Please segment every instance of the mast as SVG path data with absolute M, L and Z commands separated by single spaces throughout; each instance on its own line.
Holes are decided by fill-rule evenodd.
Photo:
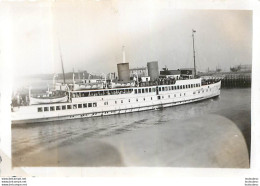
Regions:
M 80 70 L 78 70 L 78 74 L 79 82 L 81 78 L 80 75 Z
M 195 57 L 195 53 L 194 40 L 194 33 L 197 33 L 195 32 L 197 31 L 192 29 L 192 33 L 193 43 L 193 51 L 194 65 L 194 78 L 196 75 L 196 68 Z
M 74 68 L 73 69 L 73 86 L 75 83 L 75 79 Z
M 62 55 L 61 53 L 60 42 L 59 45 L 60 56 L 62 68 L 63 78 L 63 82 L 65 85 L 65 76 L 64 69 Z
M 125 50 L 125 46 L 122 46 L 122 53 L 123 59 L 123 63 L 126 63 Z

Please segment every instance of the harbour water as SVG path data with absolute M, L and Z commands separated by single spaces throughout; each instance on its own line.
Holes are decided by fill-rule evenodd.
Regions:
M 250 153 L 251 123 L 251 89 L 247 88 L 237 89 L 222 89 L 220 97 L 199 102 L 157 110 L 109 116 L 60 121 L 32 124 L 27 124 L 12 126 L 12 152 L 13 160 L 22 159 L 22 157 L 28 157 L 32 154 L 44 152 L 47 152 L 58 147 L 63 147 L 65 146 L 72 149 L 78 144 L 90 139 L 98 139 L 136 131 L 158 125 L 162 126 L 170 121 L 174 126 L 174 122 L 191 121 L 196 117 L 201 117 L 202 119 L 205 115 L 214 114 L 222 116 L 234 122 L 242 133 L 244 137 Z

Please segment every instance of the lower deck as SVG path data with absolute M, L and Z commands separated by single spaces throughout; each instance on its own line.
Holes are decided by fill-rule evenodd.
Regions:
M 212 98 L 217 97 L 220 95 L 215 95 L 215 96 L 200 98 L 189 100 L 182 101 L 178 102 L 173 102 L 165 104 L 160 104 L 149 106 L 140 107 L 136 108 L 128 108 L 116 110 L 111 109 L 111 110 L 96 112 L 84 113 L 80 114 L 76 114 L 64 116 L 52 117 L 48 117 L 39 119 L 35 119 L 19 120 L 12 121 L 12 124 L 24 124 L 46 122 L 62 120 L 76 119 L 85 118 L 96 117 L 113 115 L 120 114 L 125 114 L 134 112 L 138 112 L 152 110 L 156 110 L 163 109 L 163 108 L 175 106 L 185 104 L 196 102 Z

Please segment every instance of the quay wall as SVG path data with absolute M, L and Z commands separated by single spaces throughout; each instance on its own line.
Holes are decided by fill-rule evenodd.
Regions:
M 251 73 L 225 73 L 221 74 L 213 74 L 210 76 L 202 76 L 202 79 L 206 79 L 208 81 L 217 80 L 221 80 L 221 87 L 224 88 L 247 88 L 251 87 Z

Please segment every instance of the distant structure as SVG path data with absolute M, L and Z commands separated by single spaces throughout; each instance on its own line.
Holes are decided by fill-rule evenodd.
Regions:
M 193 68 L 183 68 L 176 70 L 170 70 L 166 67 L 161 71 L 160 72 L 160 77 L 173 78 L 177 79 L 177 81 L 181 77 L 189 79 L 193 78 L 195 75 L 195 69 Z
M 195 68 L 182 68 L 180 69 L 179 69 L 181 73 L 181 76 L 184 76 L 182 77 L 186 76 L 190 78 L 192 78 L 196 75 L 195 72 L 196 74 Z
M 223 70 L 221 68 L 218 64 L 218 66 L 216 66 L 216 72 L 219 73 Z
M 161 71 L 160 72 L 160 77 L 173 78 L 178 79 L 176 80 L 180 79 L 181 71 L 179 70 L 170 70 L 166 67 Z
M 116 79 L 116 73 L 115 72 L 111 72 L 109 73 L 108 73 L 106 77 L 108 78 L 106 79 L 112 80 Z
M 130 71 L 130 77 L 136 77 L 134 76 L 138 75 L 138 77 L 143 77 L 148 76 L 148 71 L 147 67 L 139 67 L 135 68 L 131 68 Z
M 233 67 L 230 67 L 230 71 L 233 72 L 251 72 L 252 70 L 252 65 L 250 64 L 246 64 L 248 65 L 237 65 Z

